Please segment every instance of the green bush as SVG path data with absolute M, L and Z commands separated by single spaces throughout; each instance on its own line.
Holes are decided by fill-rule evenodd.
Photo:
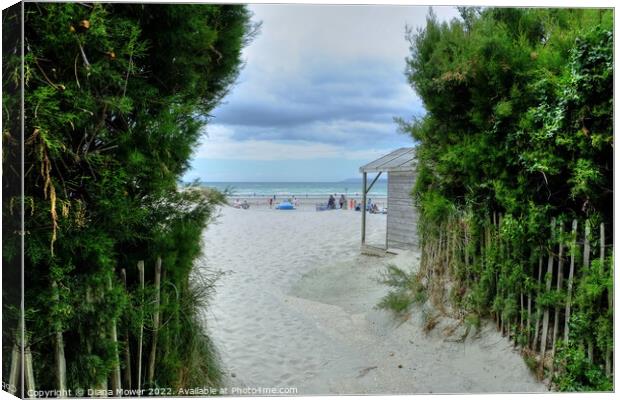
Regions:
M 572 296 L 571 337 L 577 337 L 593 350 L 587 366 L 573 339 L 556 358 L 563 361 L 557 372 L 557 387 L 562 390 L 608 390 L 604 371 L 600 376 L 600 365 L 608 363 L 613 347 L 611 299 L 613 266 L 611 258 L 600 259 L 598 226 L 603 223 L 609 239 L 613 230 L 613 16 L 611 9 L 460 8 L 461 18 L 441 24 L 431 11 L 424 29 L 409 32 L 411 53 L 406 63 L 408 82 L 421 98 L 428 113 L 410 123 L 401 121 L 401 130 L 409 133 L 416 142 L 417 178 L 413 196 L 420 215 L 419 232 L 422 253 L 422 270 L 436 268 L 439 275 L 448 265 L 432 265 L 428 258 L 444 245 L 446 236 L 457 242 L 457 258 L 450 261 L 454 286 L 464 291 L 451 296 L 454 305 L 472 315 L 499 317 L 518 343 L 526 344 L 533 327 L 517 328 L 527 317 L 521 308 L 524 299 L 534 298 L 531 320 L 557 307 L 563 311 L 567 299 L 566 282 L 556 291 L 556 277 L 546 275 L 548 257 L 557 257 L 559 245 L 564 246 L 565 268 L 572 252 L 577 266 L 583 265 L 582 245 L 585 220 L 592 226 L 590 266 L 577 268 Z M 580 222 L 576 249 L 569 224 L 574 219 Z
M 153 335 L 154 266 L 158 257 L 162 258 L 161 319 L 154 380 L 142 384 L 169 387 L 186 384 L 215 384 L 219 378 L 212 346 L 198 318 L 200 314 L 190 278 L 201 249 L 201 234 L 223 197 L 188 187 L 178 187 L 209 115 L 236 79 L 241 65 L 240 52 L 254 31 L 246 6 L 202 4 L 34 3 L 24 4 L 24 78 L 25 192 L 29 209 L 25 219 L 25 328 L 30 340 L 37 389 L 57 389 L 54 359 L 57 333 L 63 335 L 68 374 L 67 389 L 100 387 L 120 364 L 134 372 L 132 388 L 137 388 L 137 351 L 140 326 L 144 324 L 142 371 L 146 371 Z M 15 34 L 2 24 L 7 34 L 4 44 L 3 77 L 4 132 L 3 137 L 3 215 L 14 215 L 20 199 L 20 177 L 15 156 L 20 154 L 19 92 L 20 48 Z M 3 373 L 8 376 L 17 312 L 7 307 L 3 316 Z M 3 265 L 13 263 L 20 252 L 19 226 L 12 226 L 3 241 Z M 140 289 L 137 262 L 145 261 L 145 290 Z M 112 323 L 117 322 L 118 347 L 109 333 Z M 131 364 L 124 364 L 123 351 L 127 345 L 131 352 Z

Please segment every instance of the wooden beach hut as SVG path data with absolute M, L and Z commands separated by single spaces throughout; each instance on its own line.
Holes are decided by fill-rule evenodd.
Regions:
M 386 172 L 388 181 L 387 204 L 387 222 L 385 243 L 384 247 L 371 246 L 366 243 L 366 211 L 362 213 L 361 251 L 366 254 L 381 255 L 392 249 L 410 249 L 417 246 L 417 214 L 413 204 L 411 193 L 415 182 L 415 148 L 401 148 L 381 157 L 380 158 L 360 167 L 360 171 L 363 175 L 362 210 L 366 210 L 367 194 L 382 174 Z M 368 173 L 377 173 L 376 177 L 368 184 Z

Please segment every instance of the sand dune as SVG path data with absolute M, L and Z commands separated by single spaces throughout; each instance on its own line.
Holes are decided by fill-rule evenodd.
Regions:
M 204 268 L 226 272 L 220 280 L 208 314 L 209 330 L 218 347 L 230 387 L 295 387 L 299 394 L 325 394 L 497 392 L 529 392 L 546 390 L 530 373 L 519 355 L 511 349 L 511 344 L 488 325 L 476 339 L 470 338 L 464 343 L 453 343 L 441 333 L 441 326 L 426 336 L 421 329 L 421 310 L 415 310 L 408 321 L 397 321 L 389 314 L 374 307 L 387 291 L 386 287 L 377 282 L 378 274 L 390 262 L 405 268 L 415 268 L 418 256 L 415 252 L 406 252 L 394 257 L 379 258 L 359 255 L 360 212 L 338 210 L 323 212 L 306 211 L 242 210 L 224 207 L 217 224 L 211 225 L 204 235 L 205 254 Z M 385 215 L 369 215 L 369 242 L 382 243 L 385 235 Z

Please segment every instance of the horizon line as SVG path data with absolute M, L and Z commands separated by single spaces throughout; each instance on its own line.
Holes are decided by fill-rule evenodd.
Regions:
M 198 181 L 198 183 L 347 183 L 347 181 L 357 180 L 361 180 L 364 178 L 348 178 L 340 180 L 335 181 L 327 180 L 323 181 L 319 180 L 203 180 L 199 179 L 195 180 L 183 180 L 182 183 L 192 183 Z M 377 180 L 380 181 L 384 181 L 388 179 L 382 177 Z

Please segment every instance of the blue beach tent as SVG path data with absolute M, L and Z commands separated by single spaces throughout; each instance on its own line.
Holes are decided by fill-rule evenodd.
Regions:
M 276 209 L 283 210 L 293 210 L 295 209 L 293 205 L 289 202 L 280 202 L 276 207 Z

